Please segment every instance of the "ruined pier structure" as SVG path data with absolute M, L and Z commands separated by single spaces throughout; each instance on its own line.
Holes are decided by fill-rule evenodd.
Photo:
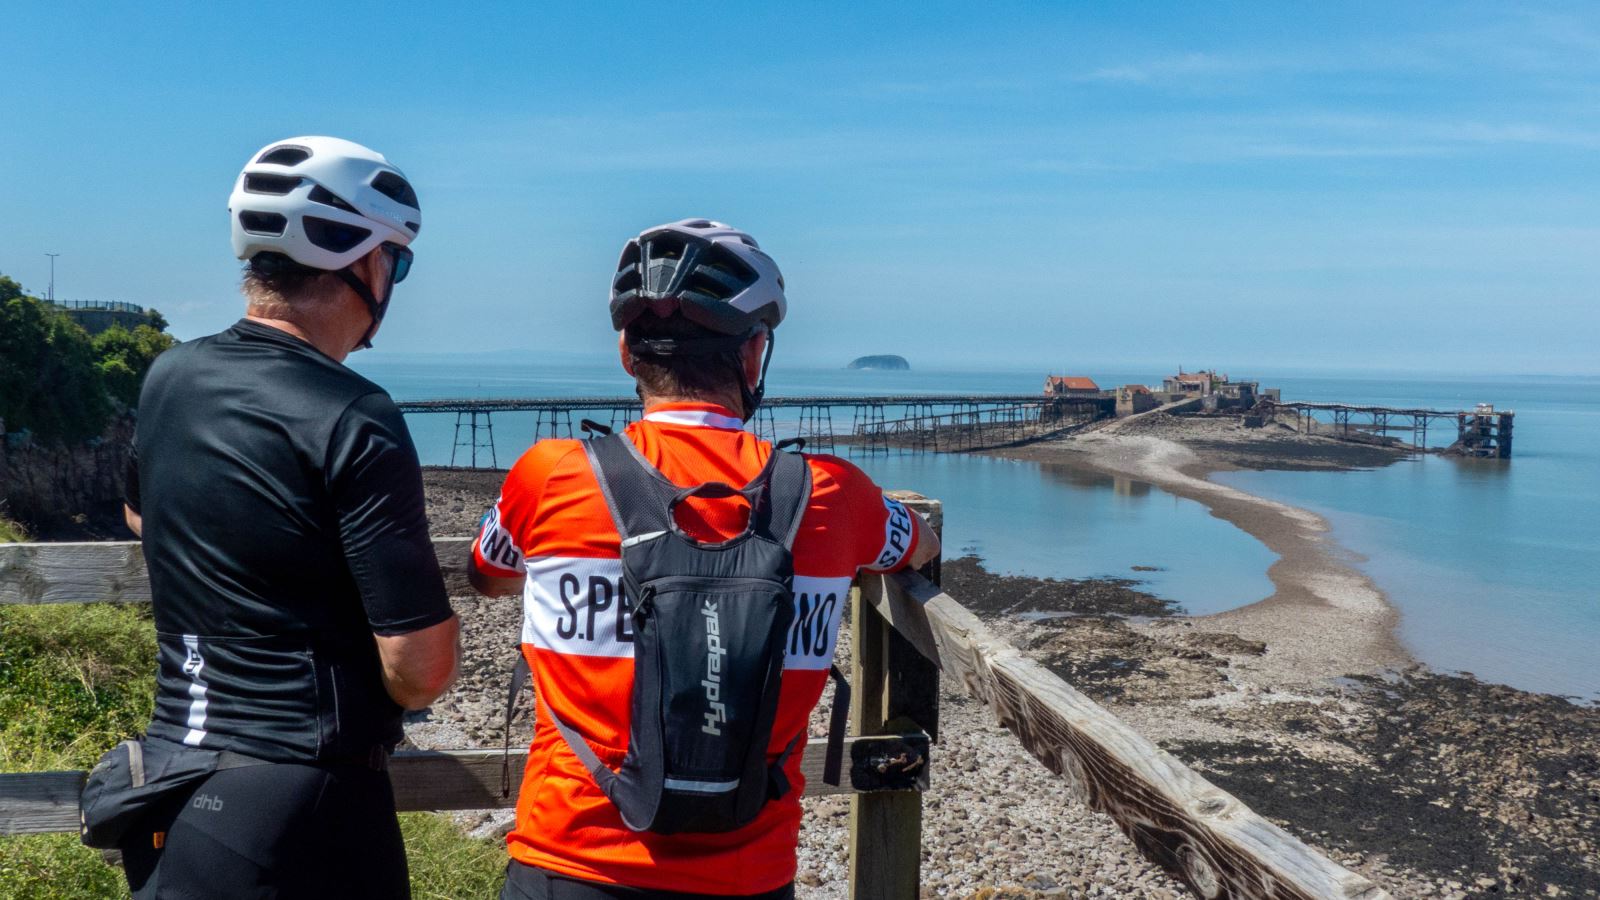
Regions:
M 774 442 L 799 438 L 813 451 L 834 452 L 845 446 L 855 453 L 966 451 L 998 447 L 1063 434 L 1097 420 L 1130 413 L 1126 389 L 1075 394 L 838 396 L 768 397 L 749 426 L 753 432 Z M 1428 430 L 1442 421 L 1453 423 L 1457 432 L 1452 451 L 1471 457 L 1510 459 L 1514 413 L 1485 403 L 1468 412 L 1317 402 L 1274 402 L 1272 393 L 1264 393 L 1246 415 L 1246 423 L 1259 426 L 1265 414 L 1293 410 L 1300 431 L 1347 439 L 1388 438 L 1392 433 L 1409 434 L 1414 447 L 1427 448 Z M 499 468 L 494 433 L 494 413 L 533 414 L 531 434 L 520 430 L 513 439 L 518 449 L 542 438 L 581 438 L 586 423 L 616 430 L 639 418 L 641 403 L 632 397 L 552 398 L 452 399 L 401 402 L 398 407 L 407 415 L 456 415 L 450 465 Z M 1190 399 L 1198 408 L 1224 408 L 1220 401 L 1208 404 L 1205 397 Z M 1245 410 L 1249 404 L 1238 401 L 1234 409 Z M 526 428 L 526 415 L 517 424 Z
M 1056 397 L 1037 395 L 941 395 L 768 397 L 750 424 L 751 430 L 768 440 L 803 439 L 809 450 L 831 452 L 843 444 L 863 453 L 885 453 L 891 451 L 958 451 L 993 447 L 1035 438 L 1110 415 L 1116 400 L 1110 393 L 1089 397 Z M 531 413 L 534 417 L 532 434 L 516 434 L 518 448 L 541 438 L 582 437 L 584 421 L 615 430 L 637 419 L 642 409 L 636 397 L 603 398 L 524 398 L 409 401 L 397 404 L 406 415 L 454 414 L 456 418 L 450 465 L 498 467 L 493 413 Z
M 1510 459 L 1512 454 L 1514 410 L 1498 410 L 1491 404 L 1479 404 L 1471 411 L 1450 411 L 1312 402 L 1277 402 L 1269 405 L 1276 410 L 1294 410 L 1300 430 L 1307 433 L 1318 433 L 1347 438 L 1362 434 L 1387 437 L 1391 431 L 1410 434 L 1414 447 L 1427 449 L 1427 433 L 1431 422 L 1453 422 L 1456 428 L 1456 443 L 1449 449 L 1462 455 L 1480 458 Z

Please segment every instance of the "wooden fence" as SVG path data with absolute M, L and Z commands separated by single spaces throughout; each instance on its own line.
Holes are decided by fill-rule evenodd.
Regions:
M 822 747 L 809 748 L 803 760 L 810 794 L 850 793 L 850 896 L 878 900 L 911 900 L 919 895 L 921 798 L 928 776 L 925 736 L 937 737 L 939 669 L 988 706 L 1033 755 L 1063 778 L 1063 789 L 1112 817 L 1143 853 L 1204 897 L 1386 900 L 1387 894 L 1364 878 L 1333 863 L 1179 762 L 1001 638 L 937 586 L 938 562 L 924 573 L 864 577 L 852 605 L 854 703 L 847 759 L 857 760 L 848 785 L 834 789 L 821 782 Z M 0 603 L 144 602 L 150 597 L 139 546 L 133 543 L 0 545 Z M 500 753 L 489 749 L 396 753 L 391 770 L 401 810 L 479 809 L 510 806 L 500 793 Z M 0 834 L 75 830 L 82 772 L 0 774 Z M 465 593 L 466 538 L 440 538 L 434 542 L 453 594 Z M 934 501 L 914 504 L 936 521 L 941 511 Z M 905 770 L 883 773 L 886 758 Z

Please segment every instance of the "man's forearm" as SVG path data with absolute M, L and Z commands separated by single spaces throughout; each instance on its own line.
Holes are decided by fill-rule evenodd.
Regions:
M 382 666 L 382 675 L 385 689 L 396 703 L 409 710 L 422 709 L 431 704 L 451 686 L 459 673 L 460 644 L 459 635 L 459 617 L 452 615 L 448 620 L 418 631 L 394 636 L 375 635 Z

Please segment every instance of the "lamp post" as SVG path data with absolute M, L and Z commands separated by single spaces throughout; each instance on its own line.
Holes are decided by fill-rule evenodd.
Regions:
M 50 258 L 49 300 L 53 305 L 55 302 L 55 260 L 60 254 L 59 253 L 47 252 L 45 255 Z

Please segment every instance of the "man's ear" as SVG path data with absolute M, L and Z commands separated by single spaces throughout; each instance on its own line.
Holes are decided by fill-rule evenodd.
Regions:
M 760 379 L 762 362 L 768 340 L 768 333 L 765 329 L 761 329 L 746 342 L 742 349 L 741 354 L 746 384 L 753 388 Z
M 388 298 L 378 297 L 379 293 L 386 287 L 388 259 L 381 244 L 356 261 L 352 266 L 352 271 L 367 285 L 380 302 Z
M 623 369 L 630 377 L 635 375 L 633 364 L 632 355 L 628 350 L 625 332 L 619 335 L 619 343 L 618 343 L 620 359 Z

